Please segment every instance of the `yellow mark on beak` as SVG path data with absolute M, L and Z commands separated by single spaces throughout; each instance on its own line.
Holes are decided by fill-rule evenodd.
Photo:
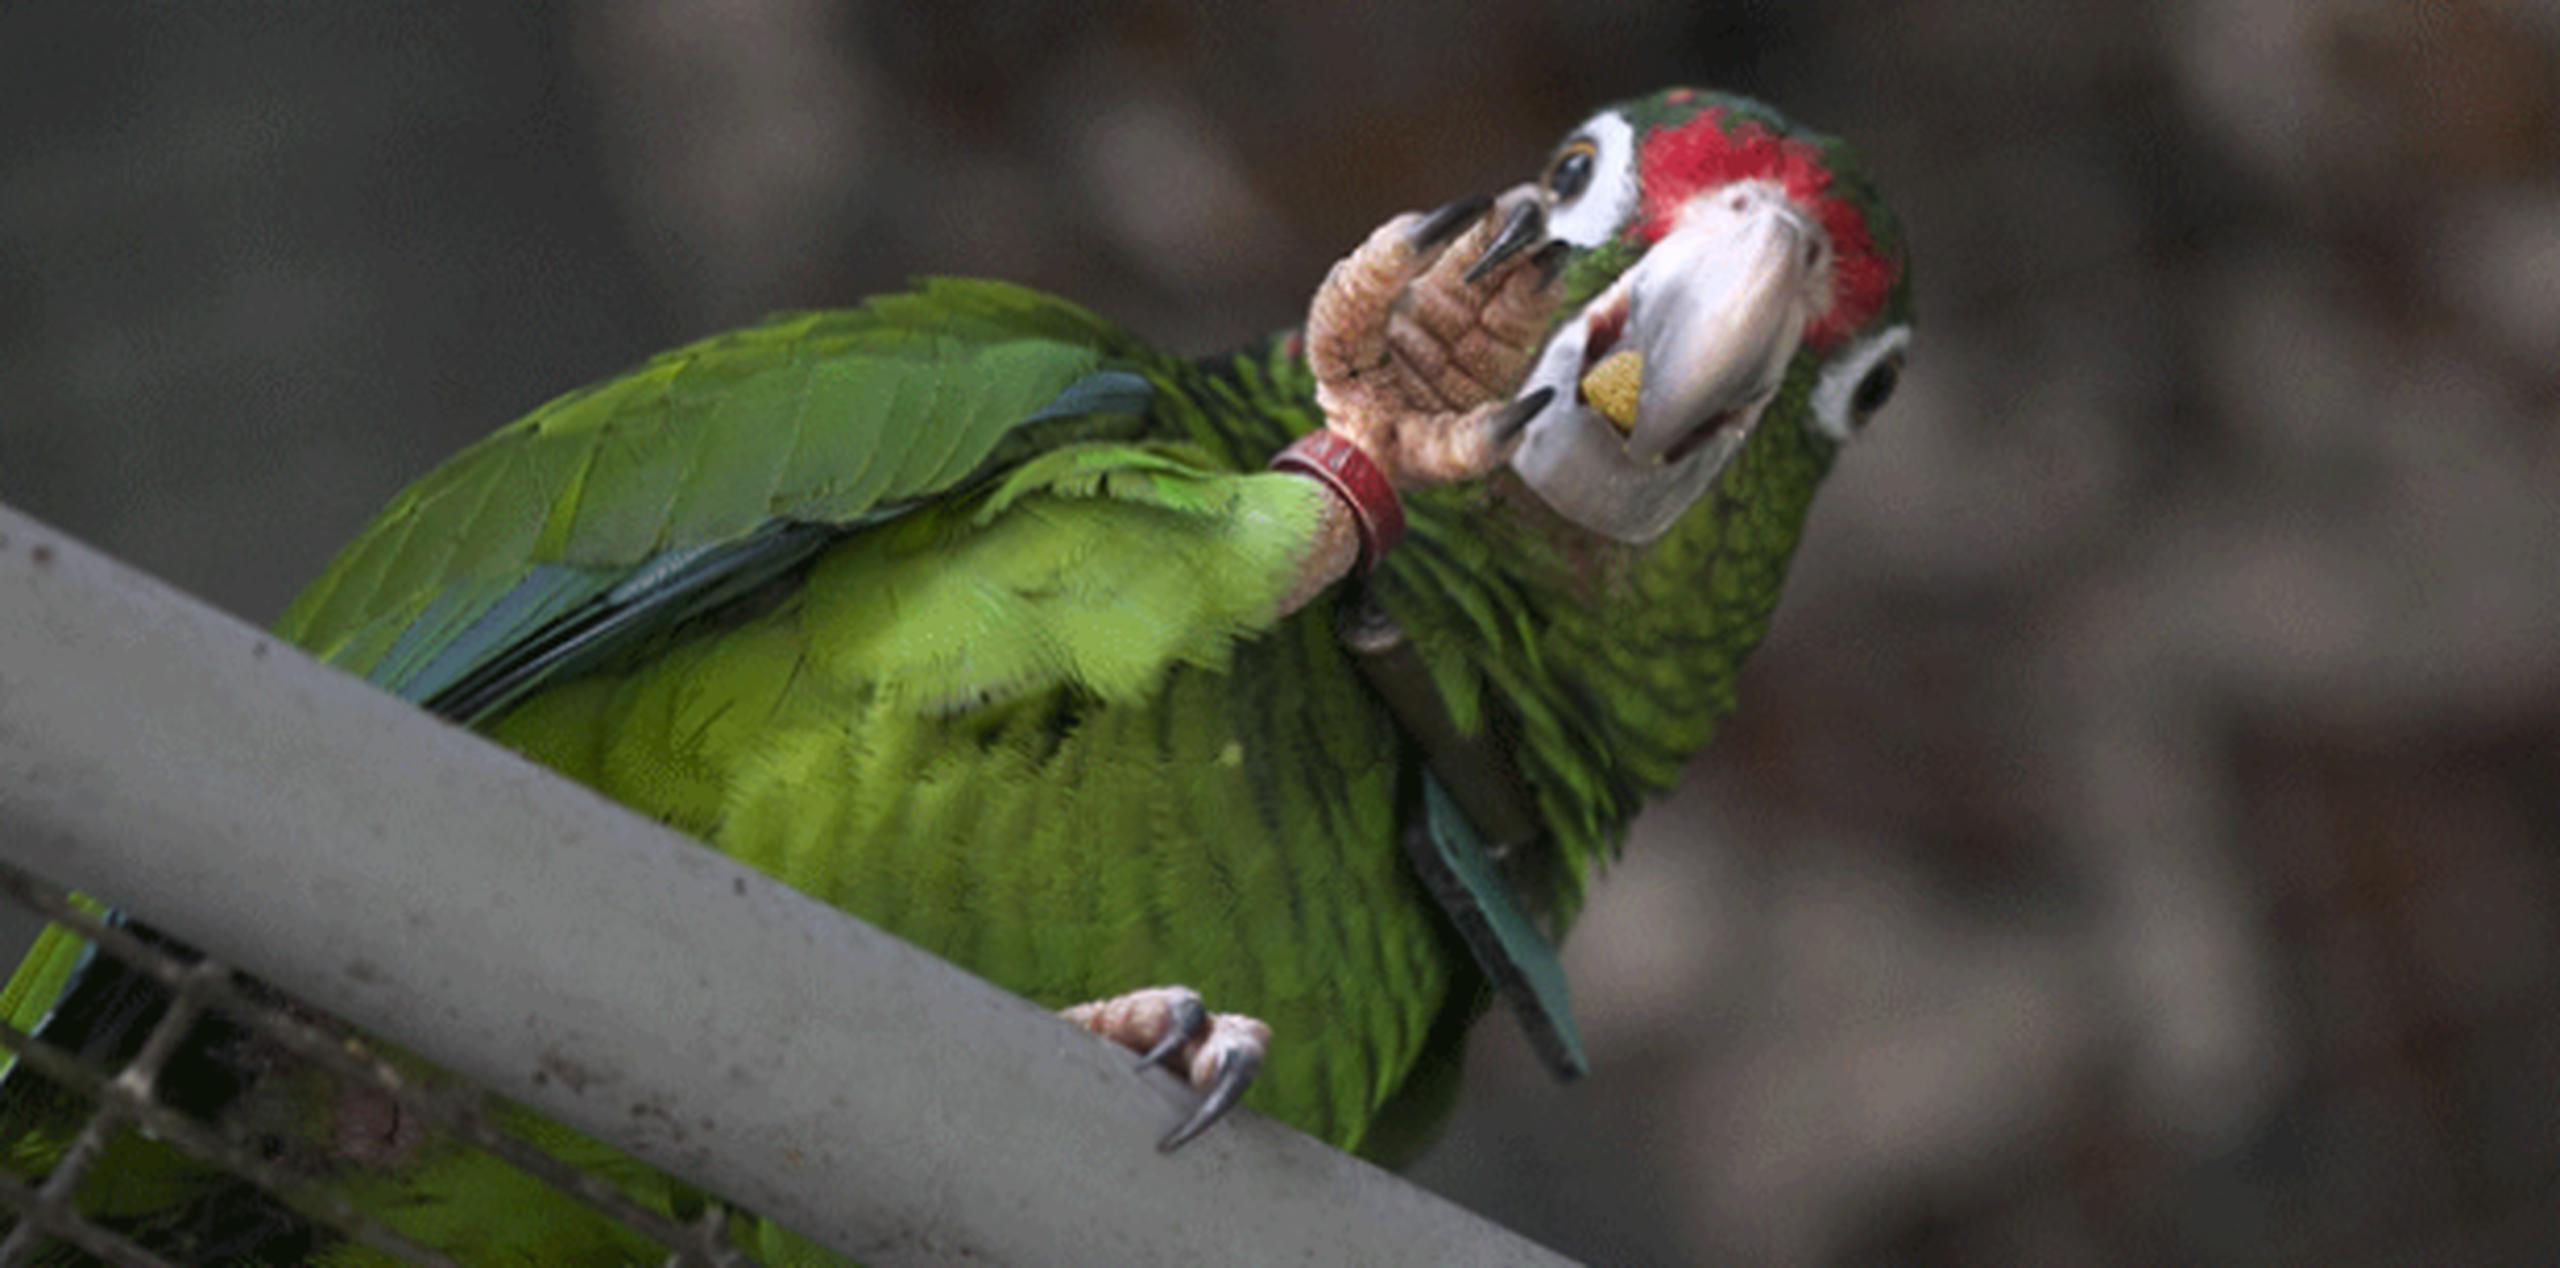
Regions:
M 1631 433 L 1634 425 L 1642 381 L 1643 359 L 1639 350 L 1629 348 L 1615 352 L 1595 366 L 1580 381 L 1583 398 L 1623 434 Z

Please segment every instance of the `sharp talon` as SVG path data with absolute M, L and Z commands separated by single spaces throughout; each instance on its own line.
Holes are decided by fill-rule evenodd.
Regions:
M 1489 429 L 1496 443 L 1506 442 L 1537 417 L 1556 395 L 1555 388 L 1545 387 L 1514 400 L 1495 416 Z
M 1474 284 L 1544 236 L 1543 213 L 1540 203 L 1530 200 L 1523 202 L 1510 213 L 1495 240 L 1482 257 L 1466 271 L 1462 278 L 1466 283 Z
M 1493 204 L 1493 199 L 1486 195 L 1477 195 L 1451 202 L 1430 213 L 1412 232 L 1409 241 L 1415 250 L 1426 250 L 1444 243 L 1480 218 Z
M 1571 244 L 1563 239 L 1555 239 L 1546 244 L 1530 257 L 1529 265 L 1537 270 L 1539 291 L 1552 286 L 1562 271 L 1571 253 Z
M 1143 1069 L 1163 1061 L 1177 1053 L 1191 1041 L 1204 1035 L 1209 1029 L 1211 1015 L 1197 998 L 1183 998 L 1172 1004 L 1173 1024 L 1162 1038 L 1137 1061 L 1136 1069 Z
M 1159 1142 L 1159 1151 L 1166 1154 L 1175 1151 L 1213 1125 L 1239 1102 L 1259 1069 L 1260 1057 L 1250 1051 L 1238 1050 L 1222 1056 L 1213 1083 L 1192 1115 Z

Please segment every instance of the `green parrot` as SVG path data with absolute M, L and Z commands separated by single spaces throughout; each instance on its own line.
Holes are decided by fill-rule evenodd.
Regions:
M 1680 88 L 1604 109 L 1570 132 L 1532 183 L 1386 223 L 1325 279 L 1302 329 L 1205 361 L 1162 352 L 1068 302 L 990 281 L 936 280 L 844 310 L 786 316 L 663 354 L 630 373 L 559 398 L 465 450 L 401 493 L 291 606 L 275 628 L 293 643 L 1184 1074 L 1203 1096 L 1171 1146 L 1240 1102 L 1338 1146 L 1393 1163 L 1428 1139 L 1452 1102 L 1467 1028 L 1497 1000 L 1511 1004 L 1562 1074 L 1581 1064 L 1551 951 L 1645 798 L 1667 787 L 1734 706 L 1737 671 L 1766 628 L 1816 486 L 1894 389 L 1909 339 L 1911 290 L 1900 230 L 1847 148 L 1747 99 Z M 170 1097 L 247 1125 L 308 1187 L 270 1196 L 127 1132 L 80 1193 L 87 1214 L 182 1262 L 380 1262 L 297 1213 L 318 1193 L 467 1263 L 653 1263 L 663 1253 L 487 1156 L 374 1128 L 380 1109 L 206 1034 L 170 1069 Z M 150 986 L 52 929 L 0 996 L 11 1023 L 99 1060 L 129 1056 L 156 1007 Z M 0 1082 L 0 1138 L 13 1171 L 39 1178 L 63 1151 L 70 1094 L 25 1069 Z M 706 1200 L 593 1142 L 515 1110 L 507 1128 L 679 1215 Z M 834 1261 L 741 1212 L 739 1244 L 766 1263 Z

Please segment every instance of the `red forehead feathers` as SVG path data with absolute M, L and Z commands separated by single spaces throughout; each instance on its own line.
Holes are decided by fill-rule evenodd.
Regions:
M 1827 351 L 1870 319 L 1887 301 L 1897 280 L 1898 266 L 1878 253 L 1861 212 L 1851 201 L 1831 193 L 1832 176 L 1813 145 L 1779 137 L 1756 122 L 1741 122 L 1728 132 L 1720 110 L 1708 109 L 1681 125 L 1656 132 L 1645 140 L 1639 161 L 1644 196 L 1637 232 L 1648 245 L 1668 233 L 1679 208 L 1701 190 L 1749 179 L 1777 183 L 1791 200 L 1817 218 L 1834 248 L 1832 302 L 1809 324 L 1804 341 L 1817 352 Z

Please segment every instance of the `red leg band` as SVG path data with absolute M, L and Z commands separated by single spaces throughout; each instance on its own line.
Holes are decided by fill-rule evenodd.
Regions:
M 1270 470 L 1301 473 L 1325 485 L 1352 510 L 1362 549 L 1357 569 L 1365 573 L 1402 539 L 1406 523 L 1400 498 L 1389 479 L 1357 445 L 1329 430 L 1322 427 L 1299 438 L 1270 461 Z

